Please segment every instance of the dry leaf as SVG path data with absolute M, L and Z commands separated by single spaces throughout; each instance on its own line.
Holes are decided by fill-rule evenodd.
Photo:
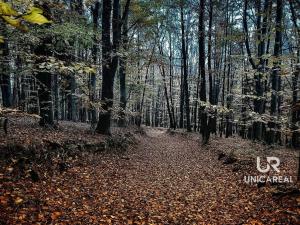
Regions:
M 15 204 L 19 204 L 23 202 L 23 199 L 19 197 L 15 200 Z
M 60 212 L 53 212 L 51 215 L 51 219 L 54 220 L 58 219 L 58 217 L 59 217 L 63 214 Z

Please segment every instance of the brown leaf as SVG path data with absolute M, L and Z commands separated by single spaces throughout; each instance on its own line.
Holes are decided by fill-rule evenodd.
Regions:
M 23 201 L 23 199 L 19 197 L 18 196 L 16 200 L 15 198 L 15 204 L 21 204 Z
M 61 212 L 53 212 L 51 215 L 51 219 L 54 220 L 58 219 L 62 214 Z

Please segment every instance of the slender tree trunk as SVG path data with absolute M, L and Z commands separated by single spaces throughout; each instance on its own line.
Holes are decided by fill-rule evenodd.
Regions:
M 206 84 L 205 63 L 205 31 L 204 20 L 205 4 L 205 0 L 201 0 L 200 2 L 199 21 L 199 71 L 201 75 L 200 76 L 200 102 L 201 100 L 200 106 L 201 126 L 200 130 L 202 134 L 202 138 L 203 144 L 204 144 L 208 143 L 209 137 L 209 133 L 207 121 L 207 114 L 205 111 L 205 107 L 204 103 L 206 102 Z
M 199 96 L 200 85 L 201 73 L 199 72 L 198 74 L 196 86 L 196 99 L 194 109 L 194 131 L 197 131 L 198 126 L 197 115 L 199 116 L 201 116 L 197 114 L 198 110 L 198 106 Z
M 269 141 L 270 145 L 271 144 L 275 141 L 276 136 L 277 136 L 279 131 L 275 131 L 279 128 L 277 123 L 274 119 L 279 116 L 280 102 L 278 95 L 278 93 L 280 90 L 280 70 L 281 72 L 280 63 L 280 58 L 282 50 L 282 21 L 283 7 L 282 0 L 277 0 L 276 19 L 276 29 L 275 38 L 274 53 L 273 55 L 275 59 L 274 61 L 272 74 L 271 75 L 272 90 L 271 103 L 271 111 L 270 113 L 274 120 L 269 123 L 269 128 L 271 129 L 271 133 Z
M 142 118 L 144 99 L 143 100 L 145 92 L 142 92 L 142 96 L 140 91 L 138 91 L 138 95 L 136 105 L 136 110 L 137 114 L 135 118 L 135 125 L 139 127 L 140 127 L 142 122 Z M 140 32 L 138 30 L 137 35 L 137 53 L 138 57 L 137 62 L 137 86 L 140 86 L 142 80 L 141 67 L 141 62 L 140 58 L 141 50 L 140 48 L 141 44 L 140 36 Z M 146 80 L 148 74 L 146 74 L 145 83 L 146 85 L 147 80 L 147 78 Z
M 226 79 L 226 70 L 228 66 L 228 61 L 227 63 L 228 57 L 228 39 L 227 41 L 228 34 L 229 16 L 228 10 L 229 4 L 229 0 L 227 0 L 226 3 L 226 20 L 225 29 L 224 34 L 225 32 L 225 38 L 224 55 L 223 69 L 222 84 L 222 96 L 221 103 L 223 108 L 225 108 L 225 97 Z M 224 116 L 225 112 L 222 112 L 221 116 L 221 120 L 219 128 L 220 134 L 220 136 L 221 138 L 225 129 Z
M 233 132 L 233 127 L 234 115 L 232 109 L 232 100 L 233 102 L 232 89 L 233 72 L 232 63 L 232 43 L 230 42 L 229 41 L 228 46 L 229 50 L 227 62 L 227 94 L 226 101 L 227 105 L 226 106 L 229 111 L 226 115 L 226 138 L 232 136 Z M 234 18 L 234 16 L 232 10 L 231 12 L 231 16 L 228 15 L 228 22 L 229 20 L 232 25 Z M 233 34 L 233 29 L 234 28 L 230 27 L 230 34 L 228 35 L 232 36 Z M 229 15 L 229 10 L 227 10 L 228 12 Z
M 299 84 L 300 70 L 300 66 L 298 65 L 300 62 L 300 29 L 297 23 L 297 19 L 296 14 L 292 0 L 289 0 L 290 10 L 292 15 L 292 19 L 294 26 L 296 30 L 297 44 L 297 57 L 296 61 L 298 64 L 294 67 L 296 67 L 294 72 L 293 75 L 292 81 L 293 85 L 293 91 L 292 112 L 292 126 L 291 128 L 293 133 L 292 134 L 292 138 L 291 143 L 294 148 L 299 148 L 300 146 L 300 132 L 298 131 L 299 127 L 296 125 L 299 120 L 300 122 L 300 108 L 296 106 L 298 102 L 299 103 L 298 99 L 299 87 L 298 82 Z M 299 172 L 298 170 L 298 181 L 300 177 L 300 171 Z M 300 165 L 300 157 L 299 158 L 299 165 Z M 300 166 L 299 166 L 299 171 L 300 167 Z
M 10 76 L 9 55 L 9 50 L 8 43 L 6 40 L 4 43 L 0 43 L 1 64 L 0 73 L 0 83 L 2 98 L 2 103 L 4 107 L 11 107 L 12 105 L 11 86 Z M 6 25 L 1 21 L 0 20 L 0 25 L 4 27 L 3 30 L 3 35 L 6 36 Z
M 245 45 L 249 61 L 253 69 L 256 69 L 257 66 L 256 65 L 253 58 L 252 59 L 251 49 L 250 51 L 249 36 L 248 25 L 247 18 L 248 2 L 248 0 L 245 0 L 244 3 L 243 20 L 243 26 L 245 34 Z
M 94 35 L 93 39 L 94 41 L 92 49 L 92 55 L 94 64 L 97 65 L 98 63 L 98 43 L 97 45 L 98 39 L 98 28 L 100 8 L 100 1 L 98 0 L 95 3 L 94 7 L 92 7 L 93 23 L 93 29 Z M 94 105 L 96 97 L 96 74 L 91 74 L 90 77 L 90 97 L 89 95 L 90 101 L 90 106 L 91 124 L 92 126 L 96 125 L 97 122 L 96 109 Z
M 54 119 L 58 121 L 59 119 L 59 77 L 56 73 L 54 76 L 53 74 L 53 81 L 54 97 L 55 101 L 54 102 Z
M 121 110 L 120 112 L 118 124 L 120 127 L 124 127 L 126 124 L 126 118 L 125 114 L 127 102 L 126 79 L 126 73 L 127 63 L 127 59 L 126 55 L 120 57 L 120 67 L 119 71 L 120 81 L 120 106 Z M 122 41 L 124 52 L 127 52 L 128 50 L 128 14 L 125 18 L 123 25 L 122 40 Z
M 180 69 L 181 69 L 180 86 L 180 113 L 179 124 L 179 128 L 184 128 L 184 104 L 185 106 L 184 99 L 185 99 L 184 96 L 184 80 L 183 65 L 183 61 L 181 58 L 181 64 L 182 64 Z
M 187 131 L 191 131 L 190 113 L 189 94 L 188 80 L 187 61 L 186 47 L 185 32 L 184 16 L 183 7 L 183 1 L 181 1 L 181 9 L 180 13 L 181 23 L 181 32 L 182 38 L 181 36 L 182 48 L 182 54 L 183 72 L 183 84 L 185 104 L 186 123 L 187 127 Z
M 295 9 L 293 4 L 293 0 L 289 0 L 290 10 L 292 15 L 292 19 L 294 26 L 296 30 L 297 42 L 297 60 L 296 58 L 297 63 L 300 63 L 300 29 L 297 22 L 297 17 Z
M 177 126 L 175 114 L 174 104 L 173 97 L 173 64 L 172 66 L 173 61 L 173 57 L 172 40 L 172 36 L 171 32 L 169 32 L 169 36 L 170 46 L 169 51 L 170 49 L 169 62 L 169 77 L 170 75 L 169 82 L 170 82 L 169 86 L 170 100 L 171 110 L 171 114 L 173 122 L 173 127 L 171 127 L 175 130 Z
M 22 77 L 18 75 L 20 74 L 15 73 L 14 76 L 13 97 L 12 101 L 12 105 L 15 109 L 16 108 L 20 106 L 21 92 L 21 84 L 20 79 Z M 22 61 L 20 55 L 18 54 L 16 58 L 16 67 L 17 71 L 21 71 L 22 69 Z
M 212 55 L 212 35 L 213 15 L 213 1 L 211 0 L 209 2 L 209 13 L 208 32 L 208 37 L 207 62 L 209 78 L 209 102 L 211 105 L 218 104 L 214 101 L 215 99 L 214 98 L 215 86 L 214 88 L 215 82 L 215 77 L 213 77 L 211 61 Z M 210 133 L 212 132 L 216 132 L 216 126 L 217 120 L 216 118 L 217 116 L 215 111 L 211 111 L 209 116 L 208 119 L 208 129 Z
M 213 97 L 213 90 L 214 92 L 213 84 L 213 80 L 212 65 L 211 61 L 212 55 L 212 31 L 213 13 L 213 2 L 214 1 L 210 0 L 209 7 L 209 18 L 208 43 L 208 64 L 209 82 L 209 100 L 210 104 L 214 104 Z
M 292 128 L 293 132 L 292 141 L 292 145 L 293 147 L 297 147 L 300 145 L 299 138 L 300 135 L 299 134 L 297 123 L 300 119 L 300 109 L 299 105 L 297 108 L 298 98 L 298 85 L 300 73 L 300 66 L 298 66 L 297 65 L 296 70 L 293 74 L 293 94 L 292 113 Z
M 166 81 L 166 77 L 165 70 L 162 65 L 161 72 L 163 77 L 164 89 L 165 96 L 167 105 L 167 109 L 169 117 L 170 124 L 170 128 L 173 129 L 175 129 L 175 127 L 172 114 L 170 103 L 167 87 Z

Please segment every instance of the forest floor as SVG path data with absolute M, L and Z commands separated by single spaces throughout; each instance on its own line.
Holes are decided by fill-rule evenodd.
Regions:
M 116 131 L 123 134 L 108 139 L 103 136 L 96 136 L 89 131 L 88 125 L 63 122 L 58 130 L 43 129 L 36 126 L 33 120 L 31 125 L 21 126 L 22 120 L 15 119 L 8 137 L 0 137 L 1 160 L 0 165 L 0 224 L 181 224 L 299 224 L 300 207 L 299 188 L 295 176 L 297 168 L 296 152 L 279 147 L 268 147 L 235 137 L 226 139 L 214 137 L 209 145 L 202 146 L 197 133 L 173 132 L 160 128 L 144 128 L 144 131 L 131 129 Z M 265 156 L 277 156 L 281 158 L 280 172 L 293 177 L 295 183 L 287 185 L 267 184 L 261 186 L 246 184 L 242 178 L 246 175 L 259 175 L 256 171 L 256 155 Z

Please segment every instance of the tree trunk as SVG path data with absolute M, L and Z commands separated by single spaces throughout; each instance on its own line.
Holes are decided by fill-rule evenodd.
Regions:
M 111 0 L 103 0 L 102 21 L 102 78 L 103 76 L 102 83 L 102 94 L 101 98 L 102 102 L 102 109 L 100 109 L 99 120 L 96 128 L 96 132 L 102 134 L 111 135 L 111 109 L 113 105 L 113 95 L 114 75 L 115 77 L 114 70 L 117 68 L 112 68 L 112 58 L 111 53 L 112 55 L 111 32 L 111 16 L 112 4 Z
M 205 4 L 205 0 L 201 0 L 200 2 L 199 21 L 199 71 L 201 75 L 200 76 L 200 102 L 201 100 L 200 106 L 201 126 L 200 131 L 202 134 L 202 138 L 203 144 L 207 144 L 209 139 L 209 133 L 207 121 L 207 114 L 205 111 L 205 107 L 204 103 L 206 102 L 206 84 L 205 63 L 205 33 L 204 18 Z
M 126 124 L 126 120 L 125 115 L 127 100 L 126 95 L 126 72 L 127 62 L 127 58 L 125 55 L 120 57 L 120 68 L 119 72 L 120 80 L 120 106 L 121 110 L 120 112 L 118 124 L 120 127 L 124 127 Z M 128 16 L 126 16 L 123 26 L 122 39 L 123 44 L 123 48 L 125 52 L 128 51 Z
M 293 74 L 292 82 L 293 86 L 293 91 L 292 112 L 292 122 L 291 120 L 292 125 L 291 127 L 293 134 L 292 132 L 292 136 L 291 145 L 295 148 L 299 148 L 300 146 L 300 132 L 298 131 L 299 127 L 297 126 L 297 122 L 300 121 L 300 107 L 297 107 L 297 104 L 299 104 L 298 98 L 299 88 L 299 84 L 298 86 L 300 74 L 300 64 L 299 66 L 300 58 L 300 31 L 299 27 L 297 23 L 297 19 L 296 14 L 292 0 L 289 0 L 290 10 L 292 15 L 292 19 L 294 26 L 296 30 L 297 44 L 297 57 L 296 61 L 298 64 Z M 300 175 L 300 171 L 298 174 L 298 179 Z M 300 161 L 299 164 L 300 165 Z
M 275 118 L 279 116 L 280 103 L 280 99 L 278 95 L 278 93 L 280 90 L 280 82 L 281 84 L 280 77 L 280 70 L 281 72 L 280 63 L 280 58 L 282 50 L 282 21 L 283 7 L 282 0 L 277 0 L 276 19 L 276 31 L 275 38 L 274 53 L 273 55 L 275 59 L 274 62 L 271 77 L 272 90 L 271 101 L 271 109 L 270 113 L 273 118 L 273 121 L 269 122 L 270 135 L 269 138 L 269 144 L 272 144 L 274 142 L 277 135 L 279 131 L 278 132 L 279 127 L 277 125 L 277 121 L 275 121 Z
M 103 0 L 102 15 L 102 71 L 103 75 L 102 84 L 102 94 L 101 98 L 102 102 L 102 108 L 99 114 L 99 120 L 96 128 L 96 132 L 102 134 L 111 135 L 111 116 L 112 112 L 113 102 L 114 92 L 113 94 L 114 79 L 117 69 L 119 62 L 119 58 L 118 54 L 121 38 L 121 34 L 122 24 L 129 11 L 130 0 L 127 0 L 122 18 L 121 19 L 120 12 L 120 0 L 113 0 L 113 16 L 111 19 L 112 4 L 111 0 Z M 111 27 L 112 29 L 113 38 L 111 43 Z
M 94 64 L 97 65 L 98 63 L 98 43 L 97 45 L 98 39 L 97 37 L 98 33 L 98 24 L 100 8 L 100 2 L 97 0 L 92 8 L 93 21 L 94 41 L 92 49 L 92 55 Z M 97 123 L 96 109 L 94 105 L 95 100 L 96 96 L 96 74 L 91 74 L 90 77 L 90 94 L 89 98 L 90 102 L 90 106 L 91 122 L 92 126 Z
M 183 63 L 183 61 L 181 58 L 181 69 L 180 67 L 181 71 L 180 84 L 180 110 L 179 108 L 180 113 L 179 124 L 179 128 L 184 128 L 184 104 L 185 106 L 184 99 L 185 99 L 184 96 L 184 80 L 183 65 L 182 67 Z
M 0 53 L 2 53 L 1 56 L 0 80 L 0 84 L 2 96 L 2 103 L 4 107 L 11 107 L 12 105 L 11 87 L 10 74 L 9 55 L 9 50 L 8 43 L 6 40 L 4 43 L 0 43 Z M 4 36 L 6 36 L 6 25 L 1 21 L 0 20 L 0 25 L 4 27 L 3 32 Z
M 183 1 L 181 1 L 181 9 L 180 13 L 181 23 L 181 32 L 182 52 L 183 73 L 183 85 L 185 104 L 185 109 L 186 119 L 187 131 L 190 132 L 191 130 L 190 113 L 189 94 L 188 80 L 187 61 L 186 47 L 185 32 L 184 18 L 183 5 Z
M 213 90 L 214 92 L 213 84 L 213 80 L 212 67 L 211 63 L 212 53 L 212 31 L 213 13 L 213 2 L 214 1 L 210 0 L 209 7 L 210 5 L 209 12 L 209 22 L 208 39 L 208 64 L 209 82 L 209 100 L 210 104 L 214 104 L 213 99 Z
M 245 0 L 244 4 L 243 19 L 243 27 L 245 34 L 245 45 L 248 57 L 248 59 L 253 69 L 256 69 L 256 65 L 252 57 L 251 50 L 250 51 L 249 36 L 248 25 L 247 18 L 248 2 L 248 0 Z
M 51 90 L 52 86 L 52 76 L 50 72 L 40 71 L 36 74 L 36 78 L 38 81 L 39 88 L 38 90 L 39 108 L 41 120 L 40 118 L 40 125 L 43 126 L 53 126 L 54 124 L 53 102 Z M 44 57 L 52 56 L 51 55 L 51 53 L 47 46 L 52 43 L 52 37 L 46 37 L 35 49 L 35 54 L 39 56 L 39 60 L 38 58 L 36 62 L 38 66 L 41 62 L 44 62 Z
M 173 97 L 173 64 L 172 66 L 173 60 L 172 61 L 173 56 L 172 41 L 172 35 L 170 31 L 169 34 L 170 47 L 169 64 L 169 72 L 170 78 L 169 90 L 170 96 L 171 114 L 173 122 L 173 129 L 175 130 L 177 126 L 175 114 L 174 104 Z

